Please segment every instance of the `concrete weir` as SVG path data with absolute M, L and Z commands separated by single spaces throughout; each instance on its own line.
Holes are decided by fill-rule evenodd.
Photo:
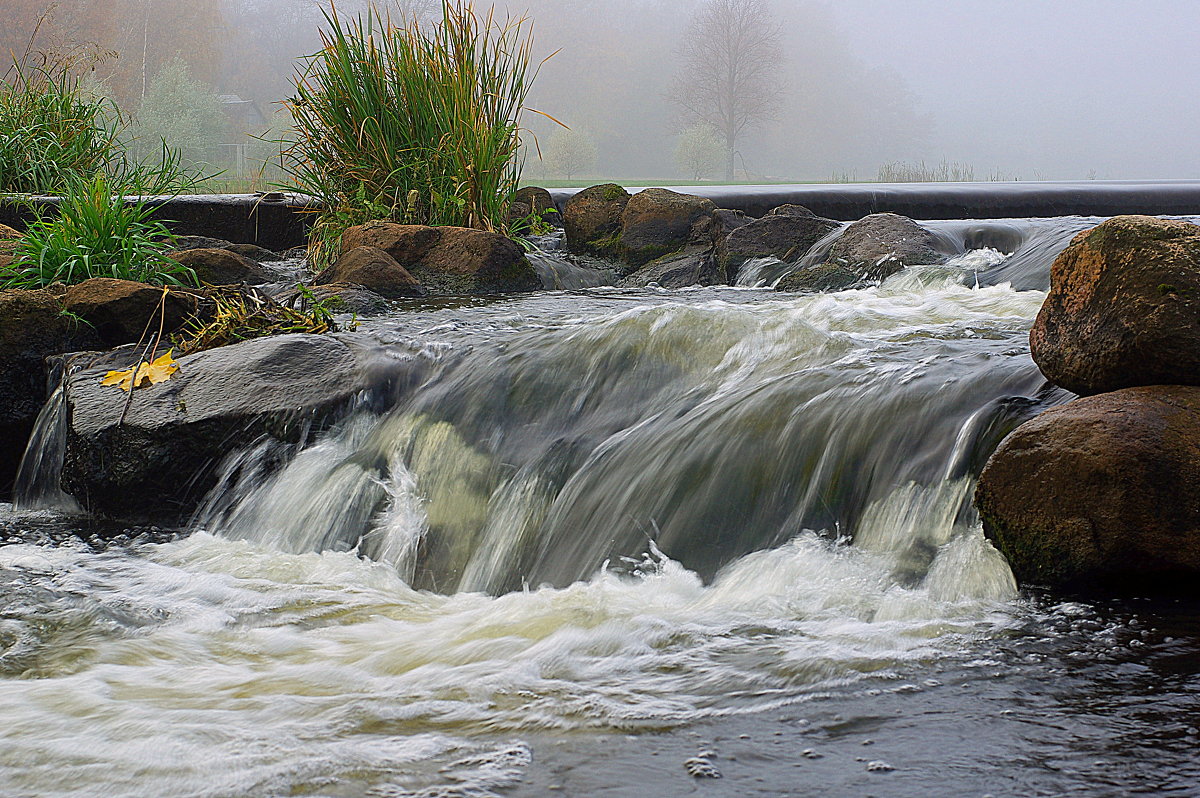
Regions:
M 720 207 L 739 210 L 755 218 L 782 204 L 799 204 L 824 217 L 849 222 L 873 213 L 892 212 L 918 219 L 979 219 L 1072 216 L 1110 216 L 1128 214 L 1167 215 L 1200 215 L 1200 180 L 1148 180 L 1142 181 L 998 182 L 957 183 L 813 184 L 721 186 L 669 186 L 670 190 L 709 198 Z M 578 189 L 551 189 L 551 195 L 560 210 Z M 627 187 L 631 195 L 642 187 Z
M 291 194 L 268 193 L 232 195 L 187 195 L 151 200 L 156 206 L 154 217 L 164 222 L 176 235 L 201 235 L 239 243 L 250 243 L 270 249 L 280 251 L 305 244 L 311 214 L 305 212 L 314 207 L 306 198 Z M 39 214 L 53 214 L 58 197 L 12 198 L 0 198 L 0 222 L 22 230 Z
M 866 184 L 806 184 L 723 186 L 670 186 L 670 190 L 711 198 L 719 207 L 740 210 L 755 218 L 782 204 L 801 204 L 823 217 L 850 222 L 873 213 L 892 212 L 918 219 L 981 219 L 1138 214 L 1157 215 L 1200 215 L 1200 180 L 1149 180 L 1145 181 L 1116 181 Z M 188 195 L 158 200 L 155 215 L 178 235 L 203 235 L 239 243 L 251 243 L 278 251 L 305 244 L 314 203 L 298 195 L 274 193 L 235 195 Z M 22 230 L 39 213 L 53 213 L 57 197 L 0 198 L 0 222 Z M 578 188 L 560 188 L 549 191 L 560 210 Z M 628 187 L 631 194 L 645 187 Z

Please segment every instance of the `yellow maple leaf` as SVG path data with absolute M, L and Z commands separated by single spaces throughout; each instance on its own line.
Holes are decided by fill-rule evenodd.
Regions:
M 151 362 L 142 362 L 137 367 L 119 371 L 110 371 L 101 379 L 101 386 L 116 386 L 127 392 L 133 387 L 143 387 L 146 383 L 155 384 L 168 380 L 179 369 L 179 365 L 172 357 L 173 349 Z

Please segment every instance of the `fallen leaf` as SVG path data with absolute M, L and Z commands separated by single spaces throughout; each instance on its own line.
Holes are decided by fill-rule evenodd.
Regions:
M 156 384 L 168 380 L 180 367 L 172 356 L 173 349 L 168 352 L 151 362 L 142 362 L 137 367 L 119 371 L 109 371 L 101 380 L 101 386 L 116 386 L 127 392 L 133 387 L 142 387 L 146 384 Z

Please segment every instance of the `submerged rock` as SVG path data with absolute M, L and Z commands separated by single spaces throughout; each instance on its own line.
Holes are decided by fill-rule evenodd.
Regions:
M 618 241 L 622 224 L 622 215 L 630 199 L 629 193 L 620 185 L 609 183 L 586 188 L 570 197 L 564 207 L 563 221 L 568 251 L 614 260 L 619 258 Z
M 164 338 L 177 331 L 197 312 L 198 300 L 194 295 L 168 289 L 165 294 L 163 288 L 137 282 L 110 278 L 93 278 L 68 288 L 62 300 L 66 311 L 77 316 L 92 327 L 104 345 L 110 347 L 138 341 L 145 334 L 157 334 L 161 325 Z
M 695 286 L 709 286 L 724 283 L 723 276 L 716 267 L 711 248 L 694 247 L 684 251 L 671 254 L 653 261 L 623 279 L 618 285 L 625 287 L 644 287 L 655 285 L 663 288 L 674 289 Z
M 374 246 L 358 246 L 343 252 L 336 262 L 313 279 L 313 285 L 318 286 L 339 283 L 350 283 L 362 286 L 384 297 L 393 298 L 422 296 L 428 293 L 421 285 L 419 281 L 384 250 Z
M 711 200 L 659 188 L 649 188 L 635 194 L 626 203 L 621 215 L 621 229 L 617 250 L 624 263 L 636 268 L 667 255 L 695 246 L 711 247 L 721 226 L 716 215 L 716 207 Z
M 215 469 L 225 455 L 261 438 L 294 443 L 333 418 L 361 392 L 384 385 L 398 371 L 400 361 L 379 356 L 377 348 L 355 337 L 293 334 L 251 340 L 179 358 L 179 370 L 170 380 L 134 391 L 126 417 L 120 420 L 129 394 L 100 384 L 106 367 L 86 369 L 69 377 L 64 385 L 69 421 L 62 487 L 93 513 L 128 520 L 170 520 L 185 516 L 215 483 Z
M 328 309 L 335 313 L 351 313 L 361 316 L 373 315 L 385 312 L 388 308 L 388 303 L 385 297 L 359 284 L 347 282 L 336 282 L 327 284 L 310 286 L 309 291 L 316 299 L 323 302 Z M 291 290 L 276 298 L 280 303 L 289 305 L 298 302 L 298 291 Z
M 814 244 L 839 227 L 838 222 L 809 214 L 778 214 L 774 211 L 763 218 L 754 220 L 730 233 L 717 246 L 716 257 L 718 265 L 731 283 L 735 283 L 738 271 L 743 263 L 752 258 L 772 257 L 789 262 L 797 260 L 810 250 Z M 802 206 L 783 206 L 797 208 Z
M 1157 589 L 1180 583 L 1193 587 L 1200 572 L 1200 388 L 1171 386 L 1133 388 L 1080 399 L 1052 409 L 1021 425 L 999 446 L 982 471 L 975 498 L 986 532 L 1006 558 L 1021 583 L 1080 588 Z
M 242 255 L 224 249 L 212 248 L 196 248 L 169 253 L 168 257 L 192 269 L 200 281 L 212 285 L 227 285 L 243 283 L 254 285 L 260 285 L 271 281 L 272 275 L 260 264 Z
M 342 252 L 347 253 L 357 247 L 375 247 L 385 252 L 432 294 L 449 295 L 479 295 L 533 291 L 542 288 L 542 282 L 519 244 L 503 235 L 465 228 L 398 224 L 390 222 L 373 222 L 347 229 L 342 235 Z
M 844 290 L 862 285 L 867 285 L 870 281 L 859 272 L 844 264 L 838 263 L 822 263 L 793 270 L 781 277 L 774 287 L 776 291 L 797 292 L 823 292 Z
M 45 358 L 70 351 L 98 347 L 100 343 L 95 331 L 85 323 L 64 313 L 60 295 L 48 290 L 0 290 L 0 495 L 6 495 L 11 486 L 36 418 L 47 398 L 47 372 Z
M 1051 288 L 1029 336 L 1033 358 L 1047 378 L 1070 391 L 1086 395 L 1141 385 L 1166 384 L 1200 385 L 1200 225 L 1143 216 L 1117 216 L 1077 235 L 1051 266 Z

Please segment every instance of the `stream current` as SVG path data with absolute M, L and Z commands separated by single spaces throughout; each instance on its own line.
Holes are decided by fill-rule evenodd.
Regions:
M 777 294 L 758 286 L 680 291 L 579 288 L 514 298 L 415 303 L 362 327 L 414 370 L 387 410 L 364 406 L 295 452 L 249 440 L 221 466 L 222 479 L 185 532 L 105 529 L 55 508 L 0 508 L 0 796 L 229 796 L 1060 795 L 1197 794 L 1200 790 L 1200 609 L 1193 601 L 1088 601 L 1018 590 L 1004 559 L 984 540 L 969 497 L 988 453 L 1014 425 L 1071 396 L 1047 385 L 1028 356 L 1027 336 L 1055 253 L 1094 218 L 931 223 L 953 257 L 945 266 L 908 269 L 874 288 L 815 295 Z M 762 283 L 780 267 L 758 263 Z

